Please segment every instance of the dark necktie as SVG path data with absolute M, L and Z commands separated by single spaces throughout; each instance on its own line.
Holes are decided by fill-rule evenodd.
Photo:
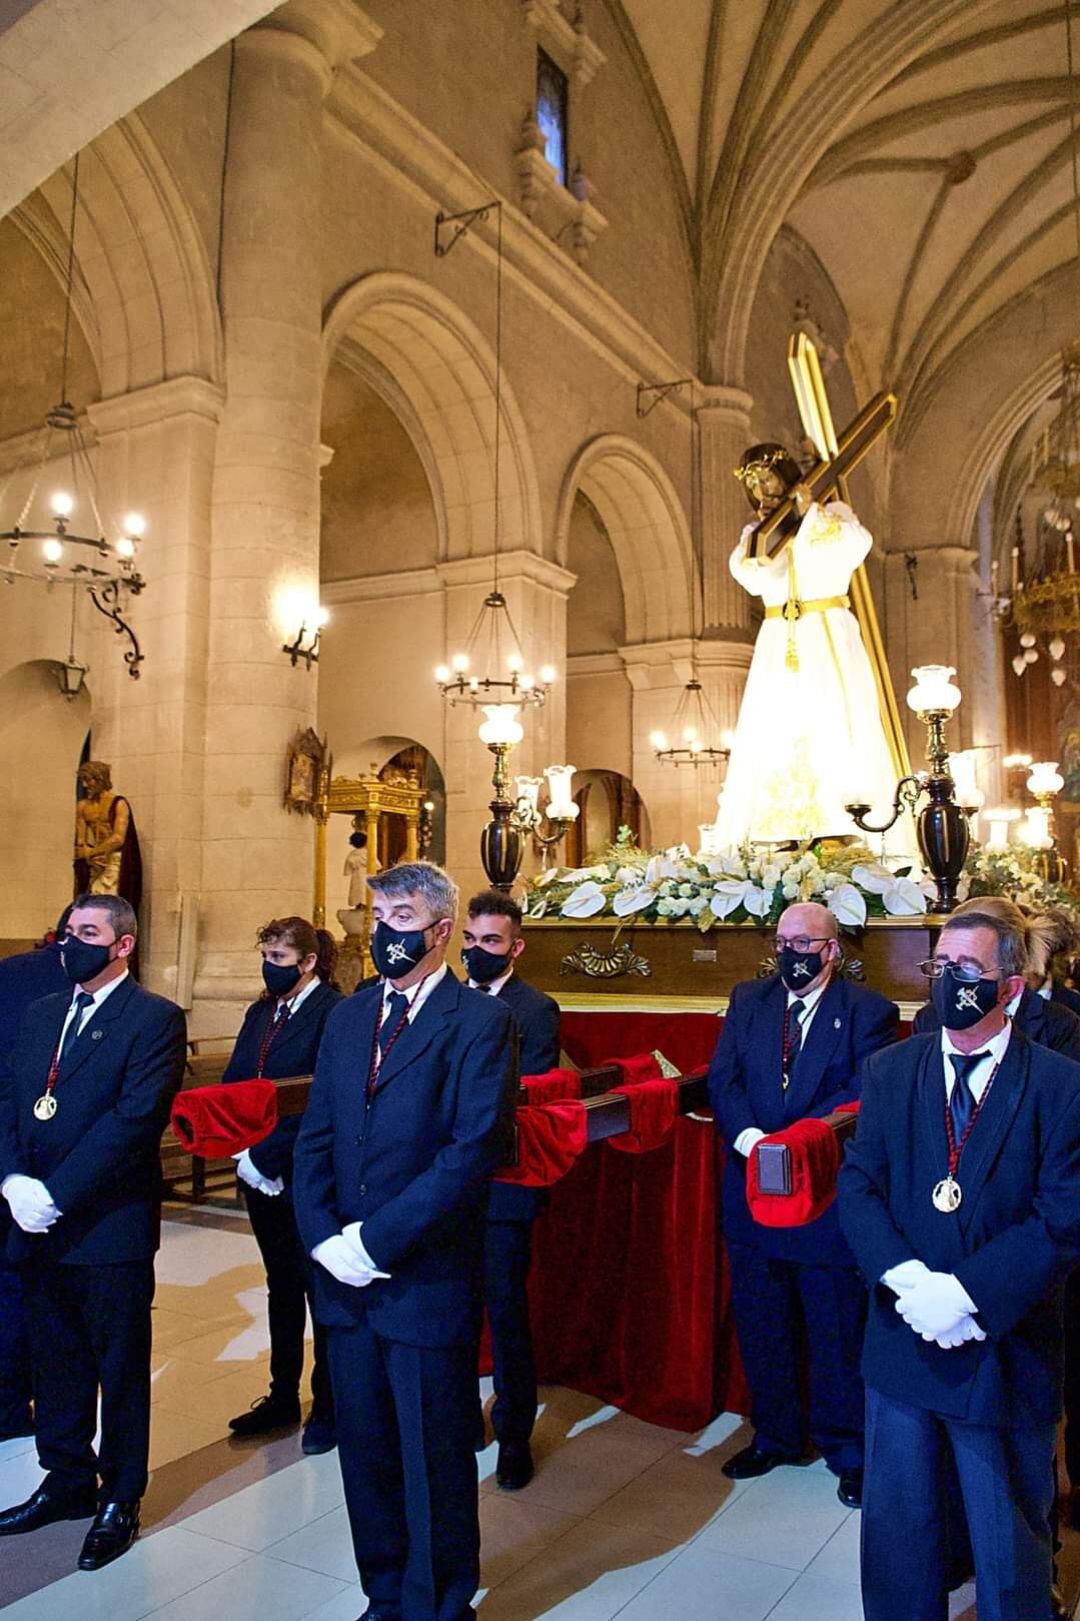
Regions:
M 380 1054 L 384 1056 L 392 1039 L 397 1032 L 402 1019 L 409 1006 L 409 1000 L 405 994 L 396 992 L 391 993 L 384 1017 L 380 1026 L 378 1038 Z
M 288 1003 L 282 1003 L 277 1010 L 274 1020 L 274 1031 L 275 1035 L 280 1032 L 282 1026 L 290 1015 L 290 1007 Z
M 953 1129 L 954 1143 L 958 1147 L 971 1121 L 975 1107 L 975 1101 L 970 1086 L 970 1076 L 979 1063 L 989 1055 L 986 1051 L 966 1055 L 950 1053 L 949 1058 L 954 1070 L 955 1079 L 949 1102 L 949 1110 Z
M 75 998 L 75 1013 L 68 1022 L 57 1061 L 57 1073 L 69 1057 L 80 1030 L 85 1012 L 93 1005 L 94 999 L 93 994 L 82 991 Z

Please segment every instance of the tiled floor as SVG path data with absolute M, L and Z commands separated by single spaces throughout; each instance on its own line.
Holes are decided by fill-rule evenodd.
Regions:
M 0 1545 L 0 1600 L 6 1621 L 218 1621 L 354 1621 L 365 1609 L 352 1558 L 336 1455 L 303 1459 L 295 1434 L 264 1446 L 230 1443 L 226 1420 L 265 1389 L 266 1353 L 256 1252 L 244 1226 L 218 1232 L 169 1222 L 159 1267 L 151 1487 L 144 1506 L 147 1532 L 124 1560 L 94 1575 L 71 1572 L 84 1526 L 60 1526 Z M 480 1456 L 483 1581 L 480 1621 L 667 1621 L 862 1621 L 858 1587 L 858 1516 L 838 1504 L 834 1481 L 821 1464 L 737 1486 L 723 1479 L 719 1464 L 747 1435 L 740 1419 L 725 1414 L 696 1437 L 656 1428 L 572 1391 L 548 1388 L 535 1439 L 539 1473 L 526 1491 L 509 1496 L 494 1489 L 494 1446 Z M 31 1442 L 0 1445 L 0 1502 L 18 1501 L 39 1479 Z M 975 1621 L 970 1594 L 958 1596 L 952 1615 Z

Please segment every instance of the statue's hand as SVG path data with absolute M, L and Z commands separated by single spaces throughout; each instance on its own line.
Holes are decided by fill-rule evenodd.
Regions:
M 801 517 L 805 516 L 814 499 L 812 492 L 805 483 L 801 482 L 793 486 L 789 493 L 794 502 L 797 513 Z

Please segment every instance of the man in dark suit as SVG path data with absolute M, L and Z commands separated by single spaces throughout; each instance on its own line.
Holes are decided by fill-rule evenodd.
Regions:
M 32 1383 L 24 1292 L 20 1269 L 7 1261 L 6 1250 L 13 1223 L 6 1202 L 0 1201 L 0 1441 L 33 1434 L 31 1407 Z M 4 1075 L 22 1019 L 31 1004 L 42 997 L 68 988 L 58 941 L 63 937 L 71 907 L 66 907 L 53 933 L 30 952 L 16 954 L 0 961 L 0 1076 Z
M 61 957 L 72 991 L 34 1002 L 21 1027 L 0 1101 L 0 1188 L 19 1230 L 12 1235 L 13 1257 L 26 1265 L 38 1454 L 46 1478 L 27 1501 L 0 1514 L 0 1535 L 14 1535 L 60 1520 L 95 1516 L 79 1558 L 80 1569 L 96 1569 L 127 1551 L 139 1530 L 139 1502 L 147 1483 L 150 1407 L 151 1304 L 154 1290 L 154 1255 L 160 1242 L 160 1138 L 186 1063 L 185 1020 L 180 1008 L 139 988 L 127 968 L 135 947 L 136 921 L 129 904 L 118 897 L 85 895 L 73 903 Z M 101 1440 L 97 1456 L 92 1449 L 101 1392 Z
M 1031 984 L 1028 976 L 1010 998 L 1006 1011 L 1014 1026 L 1031 1042 L 1061 1053 L 1074 1061 L 1080 1062 L 1080 1018 L 1064 1003 L 1042 995 Z M 1014 903 L 1001 897 L 988 896 L 970 899 L 960 904 L 949 917 L 954 923 L 967 914 L 991 915 L 1013 927 L 1024 920 Z M 940 1014 L 931 1000 L 920 1008 L 913 1023 L 913 1035 L 939 1032 L 942 1027 Z M 1045 976 L 1045 969 L 1034 977 L 1040 981 Z
M 478 1482 L 472 1442 L 476 1407 L 476 1349 L 482 1305 L 483 1238 L 489 1178 L 507 1151 L 518 1073 L 512 1017 L 501 1001 L 461 986 L 444 964 L 456 912 L 457 888 L 441 869 L 423 860 L 394 867 L 370 880 L 375 921 L 370 950 L 385 982 L 367 985 L 333 1009 L 325 1027 L 310 1097 L 294 1153 L 294 1201 L 301 1237 L 316 1264 L 315 1309 L 326 1327 L 343 1480 L 356 1558 L 373 1621 L 465 1621 L 479 1580 Z
M 840 1222 L 872 1292 L 863 1364 L 867 1393 L 867 1468 L 862 1533 L 862 1592 L 866 1621 L 943 1621 L 947 1613 L 947 1519 L 941 1498 L 953 1463 L 958 1476 L 973 1548 L 980 1621 L 1035 1621 L 1051 1615 L 1051 1510 L 1055 1435 L 1061 1406 L 1063 1282 L 1080 1253 L 1080 1087 L 1074 1063 L 1026 1040 L 1004 1011 L 1023 985 L 1028 964 L 1023 920 L 969 907 L 944 927 L 927 971 L 942 1029 L 873 1057 L 865 1068 L 859 1126 L 839 1176 Z
M 534 1471 L 530 1440 L 537 1412 L 537 1385 L 528 1308 L 527 1283 L 531 1257 L 532 1224 L 543 1205 L 542 1191 L 496 1182 L 491 1186 L 485 1242 L 484 1297 L 491 1334 L 494 1393 L 492 1423 L 499 1446 L 496 1468 L 496 1482 L 503 1490 L 517 1490 L 527 1485 Z M 516 966 L 525 948 L 521 909 L 508 895 L 489 889 L 472 898 L 463 930 L 463 961 L 472 987 L 497 997 L 511 1010 L 518 1033 L 521 1074 L 541 1074 L 559 1065 L 559 1004 L 521 979 Z
M 767 1228 L 754 1222 L 746 1200 L 746 1161 L 762 1137 L 810 1116 L 823 1116 L 859 1095 L 857 1073 L 864 1057 L 897 1039 L 898 1010 L 892 1001 L 840 977 L 837 921 L 827 907 L 811 903 L 790 905 L 777 923 L 777 975 L 735 986 L 709 1073 L 710 1099 L 727 1151 L 723 1182 L 723 1225 L 731 1271 L 734 1313 L 743 1362 L 752 1397 L 753 1441 L 724 1465 L 724 1473 L 735 1479 L 757 1477 L 782 1464 L 806 1463 L 805 1428 L 839 1481 L 838 1496 L 849 1507 L 860 1502 L 863 1461 L 863 1392 L 858 1367 L 866 1296 L 833 1207 L 801 1228 Z M 804 1328 L 809 1358 L 809 1414 L 804 1417 L 800 1400 L 800 1344 Z

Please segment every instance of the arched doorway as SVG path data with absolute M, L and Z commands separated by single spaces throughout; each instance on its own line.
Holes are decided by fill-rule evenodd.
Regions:
M 597 769 L 576 772 L 572 784 L 575 803 L 579 806 L 579 817 L 567 834 L 562 860 L 569 866 L 583 866 L 594 856 L 599 856 L 615 843 L 621 828 L 627 828 L 636 844 L 645 849 L 651 847 L 648 812 L 632 781 L 617 771 Z

